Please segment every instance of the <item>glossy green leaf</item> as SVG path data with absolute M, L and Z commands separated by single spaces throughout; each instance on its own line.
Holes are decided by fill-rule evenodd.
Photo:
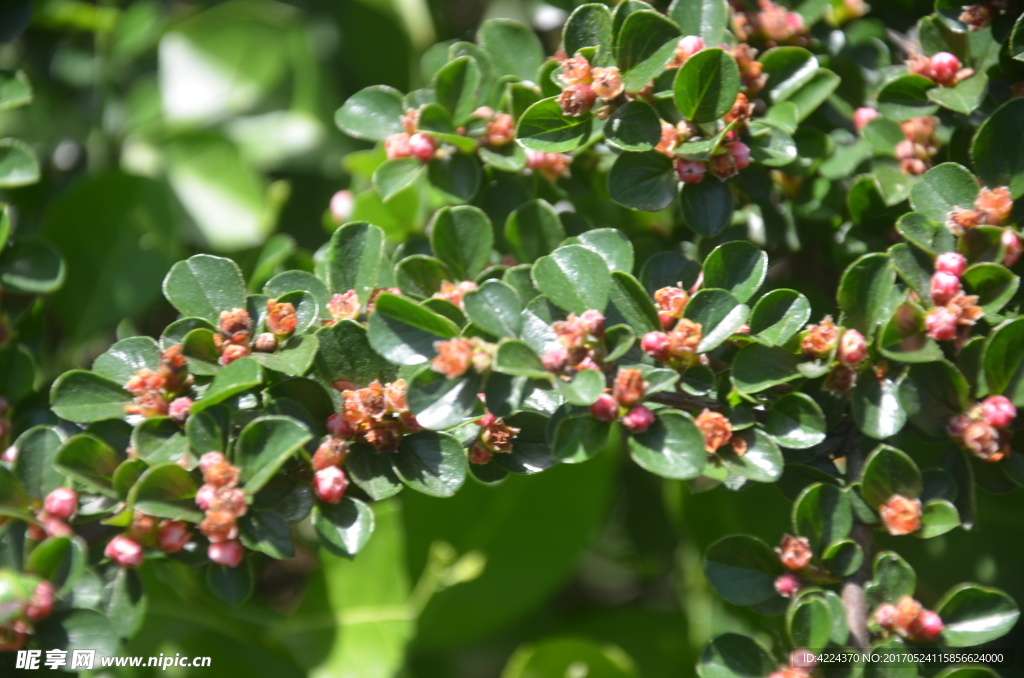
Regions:
M 775 669 L 775 661 L 767 650 L 759 643 L 750 637 L 734 633 L 725 633 L 710 640 L 703 649 L 697 669 L 697 673 L 700 678 L 757 678 L 768 675 Z
M 916 498 L 920 495 L 923 485 L 921 473 L 914 461 L 905 453 L 893 447 L 882 445 L 875 449 L 865 462 L 862 477 L 862 493 L 865 500 L 871 507 L 878 507 L 887 503 L 892 496 L 897 495 L 912 499 Z
M 792 604 L 787 611 L 786 618 L 787 633 L 793 646 L 797 648 L 824 648 L 830 638 L 832 626 L 832 613 L 824 599 L 814 596 L 803 596 Z
M 955 246 L 955 239 L 944 223 L 944 216 L 941 222 L 930 219 L 924 215 L 916 212 L 911 212 L 901 216 L 896 225 L 897 230 L 904 238 L 932 254 L 937 254 L 953 250 Z M 910 198 L 915 200 L 913 189 Z M 942 210 L 940 204 L 935 211 Z M 918 182 L 915 187 L 919 186 L 924 182 Z M 922 197 L 922 201 L 926 200 Z
M 754 537 L 743 535 L 732 535 L 719 540 L 709 547 L 705 557 L 704 568 L 708 581 L 714 590 L 727 601 L 739 605 L 753 605 L 765 602 L 778 597 L 773 582 L 783 571 L 777 555 L 766 543 Z
M 856 329 L 869 338 L 873 335 L 876 327 L 888 319 L 892 311 L 891 306 L 896 272 L 886 254 L 876 253 L 863 256 L 850 265 L 844 273 L 837 294 L 840 307 L 843 311 L 842 324 L 850 328 Z
M 562 32 L 563 45 L 567 55 L 574 55 L 581 49 L 587 47 L 600 47 L 604 53 L 610 53 L 613 46 L 612 25 L 612 16 L 607 6 L 599 3 L 589 3 L 578 6 L 574 9 L 563 27 Z
M 965 115 L 970 115 L 980 106 L 988 90 L 988 77 L 983 73 L 977 73 L 961 81 L 952 87 L 936 87 L 926 91 L 929 99 L 943 107 Z
M 517 340 L 508 340 L 500 342 L 494 361 L 494 369 L 505 374 L 516 376 L 523 376 L 538 379 L 547 379 L 551 376 L 544 368 L 542 361 L 533 348 L 525 342 Z
M 934 499 L 927 502 L 922 509 L 921 522 L 921 527 L 918 535 L 923 538 L 930 538 L 944 534 L 954 529 L 960 525 L 959 513 L 954 505 L 946 499 Z
M 571 151 L 582 145 L 588 139 L 592 126 L 592 114 L 588 112 L 577 117 L 564 114 L 555 97 L 551 97 L 539 101 L 530 106 L 517 121 L 516 137 L 524 147 L 540 152 L 563 153 Z
M 756 482 L 771 483 L 778 481 L 782 474 L 785 460 L 781 451 L 772 438 L 757 428 L 750 427 L 733 434 L 746 442 L 747 448 L 742 456 L 735 454 L 734 449 L 731 445 L 720 448 L 717 452 L 723 463 L 723 467 L 733 475 Z
M 878 92 L 878 109 L 886 117 L 898 121 L 904 121 L 915 117 L 931 115 L 937 111 L 938 105 L 932 102 L 928 95 L 928 91 L 936 86 L 932 80 L 923 76 L 914 74 L 907 74 L 890 81 Z
M 14 442 L 14 446 L 19 452 L 12 469 L 30 498 L 43 500 L 50 492 L 64 484 L 64 477 L 52 464 L 63 441 L 61 433 L 55 427 L 35 426 L 23 432 Z
M 717 45 L 722 42 L 729 19 L 729 8 L 726 0 L 700 0 L 696 1 L 680 0 L 674 0 L 669 7 L 668 16 L 680 27 L 682 35 L 696 35 L 702 38 L 707 45 Z
M 734 207 L 734 198 L 729 185 L 713 178 L 707 178 L 699 183 L 685 185 L 680 194 L 680 206 L 685 223 L 697 234 L 710 239 L 718 235 L 731 223 Z
M 709 48 L 701 51 L 689 58 L 677 72 L 673 87 L 675 102 L 684 117 L 693 122 L 701 123 L 714 121 L 725 115 L 732 106 L 740 89 L 740 78 L 738 66 L 730 54 L 719 48 Z
M 704 286 L 711 288 L 721 288 L 729 292 L 740 302 L 746 302 L 754 295 L 763 283 L 767 272 L 768 258 L 766 253 L 750 243 L 743 241 L 734 241 L 719 246 L 710 253 L 704 263 Z
M 229 259 L 201 254 L 175 264 L 165 278 L 163 288 L 166 297 L 182 315 L 202 318 L 212 323 L 216 323 L 221 312 L 245 307 L 246 290 L 243 277 L 236 264 Z
M 791 449 L 805 449 L 815 446 L 824 440 L 826 431 L 825 417 L 817 403 L 804 393 L 794 392 L 784 396 L 770 406 L 768 421 L 766 428 L 767 433 L 773 437 L 778 444 Z
M 348 99 L 335 115 L 335 122 L 340 129 L 351 136 L 372 141 L 383 141 L 390 135 L 403 132 L 401 117 L 405 111 L 401 93 L 393 88 L 382 85 L 376 85 L 361 90 Z
M 953 647 L 969 647 L 982 644 L 1002 637 L 1015 625 L 1020 615 L 1019 609 L 1014 601 L 1000 590 L 971 584 L 962 584 L 947 592 L 935 608 L 945 625 L 941 636 L 946 645 Z
M 973 209 L 975 200 L 979 191 L 976 180 L 969 170 L 959 164 L 948 162 L 936 166 L 928 170 L 910 191 L 911 203 L 915 211 L 940 224 L 944 224 L 950 211 L 955 207 Z
M 470 279 L 481 271 L 487 264 L 493 245 L 493 233 L 490 221 L 484 212 L 474 206 L 444 207 L 435 214 L 430 235 L 431 246 L 434 253 L 459 280 Z
M 972 266 L 965 271 L 962 280 L 967 293 L 978 296 L 977 305 L 981 307 L 986 314 L 998 313 L 1014 296 L 1018 289 L 1021 280 L 1003 265 L 994 263 L 980 263 Z
M 449 379 L 425 365 L 411 381 L 407 395 L 407 400 L 410 410 L 416 415 L 418 423 L 425 428 L 437 430 L 444 430 L 460 424 L 472 417 L 478 403 L 477 395 L 481 389 L 481 378 L 474 370 L 456 379 Z
M 263 379 L 262 367 L 253 358 L 242 358 L 231 363 L 217 374 L 201 398 L 194 403 L 190 409 L 190 414 L 195 414 L 211 406 L 223 402 L 229 398 L 261 384 Z
M 564 228 L 554 208 L 546 200 L 538 199 L 522 204 L 509 214 L 504 227 L 505 237 L 520 261 L 532 262 L 545 255 L 552 253 L 565 238 Z
M 879 379 L 867 374 L 858 379 L 851 397 L 852 414 L 857 425 L 865 435 L 880 440 L 893 436 L 901 430 L 906 423 L 907 415 L 898 397 L 898 383 L 886 377 Z
M 624 151 L 635 152 L 651 151 L 661 140 L 661 123 L 657 112 L 648 104 L 640 100 L 634 100 L 617 109 L 606 121 L 603 130 L 606 140 L 614 147 Z
M 373 185 L 384 202 L 388 201 L 403 190 L 412 186 L 421 175 L 425 166 L 420 160 L 413 158 L 388 159 L 376 169 L 373 175 Z
M 464 124 L 476 108 L 481 88 L 481 74 L 476 60 L 468 56 L 463 56 L 450 61 L 434 76 L 433 87 L 437 102 L 447 110 L 456 125 Z
M 667 63 L 672 56 L 677 42 L 681 35 L 680 30 L 672 21 L 655 11 L 645 9 L 629 13 L 618 32 L 615 47 L 617 65 L 622 73 L 624 86 L 627 91 L 638 91 L 664 71 Z
M 318 330 L 316 336 L 319 341 L 319 348 L 315 361 L 316 373 L 328 384 L 341 380 L 349 381 L 358 385 L 364 385 L 378 378 L 386 363 L 371 347 L 366 328 L 354 321 L 343 319 L 330 326 Z
M 926 314 L 921 306 L 910 301 L 905 301 L 897 307 L 888 323 L 884 326 L 878 341 L 879 350 L 885 356 L 894 360 L 910 363 L 930 362 L 943 358 L 942 350 L 936 342 L 928 336 L 925 323 Z
M 64 261 L 56 250 L 43 240 L 31 237 L 13 239 L 6 248 L 0 245 L 0 282 L 8 291 L 29 294 L 46 294 L 56 291 L 63 285 L 66 272 Z
M 176 462 L 187 454 L 189 449 L 189 442 L 178 424 L 166 417 L 153 417 L 140 422 L 133 430 L 131 439 L 132 445 L 139 457 L 151 465 L 156 465 L 172 462 Z
M 847 495 L 836 486 L 831 484 L 815 483 L 804 490 L 794 502 L 792 518 L 794 528 L 799 535 L 807 537 L 810 541 L 812 550 L 816 553 L 822 552 L 826 546 L 837 540 L 847 538 L 853 525 L 853 516 Z
M 477 33 L 478 43 L 491 55 L 497 75 L 514 75 L 525 80 L 530 80 L 534 78 L 544 58 L 543 49 L 539 40 L 531 28 L 521 23 L 508 19 L 491 19 L 483 23 Z
M 749 307 L 738 302 L 736 298 L 726 290 L 706 288 L 697 292 L 686 305 L 684 317 L 701 325 L 702 338 L 697 348 L 697 353 L 704 353 L 712 350 L 723 342 L 745 323 L 749 314 Z
M 913 364 L 899 386 L 899 399 L 909 418 L 917 427 L 929 434 L 942 437 L 946 436 L 946 426 L 950 418 L 960 414 L 968 407 L 968 385 L 962 374 L 949 362 L 942 360 L 937 362 Z
M 150 515 L 173 520 L 184 520 L 197 523 L 203 519 L 203 512 L 196 506 L 195 497 L 198 487 L 190 473 L 174 463 L 168 463 L 151 467 L 142 474 L 128 495 L 128 504 L 138 510 Z
M 995 330 L 985 344 L 983 363 L 986 382 L 991 393 L 1005 395 L 1018 407 L 1024 407 L 1024 353 L 1020 349 L 1024 340 L 1024 317 L 1003 323 Z
M 435 342 L 450 339 L 458 334 L 458 328 L 449 320 L 405 298 L 385 293 L 377 297 L 375 311 L 370 315 L 369 330 L 370 345 L 381 355 L 395 364 L 414 365 L 426 362 L 436 355 Z
M 337 505 L 320 501 L 314 509 L 312 515 L 312 524 L 322 545 L 329 551 L 335 555 L 352 558 L 364 547 L 374 530 L 375 524 L 373 510 L 362 501 L 345 496 Z
M 452 496 L 462 485 L 465 480 L 468 464 L 462 445 L 453 436 L 443 433 L 424 431 L 403 437 L 398 450 L 391 459 L 395 471 L 404 484 L 417 491 L 432 496 L 445 497 Z
M 671 205 L 678 192 L 679 181 L 674 169 L 672 159 L 656 151 L 640 153 L 624 153 L 618 156 L 608 175 L 608 191 L 613 200 L 623 206 L 647 212 L 657 212 Z
M 16 72 L 0 72 L 0 111 L 20 107 L 31 103 L 33 96 L 32 88 L 29 80 L 25 73 L 20 70 Z
M 766 293 L 754 306 L 750 320 L 751 335 L 767 346 L 781 346 L 803 329 L 811 313 L 810 303 L 804 295 L 789 289 L 779 289 Z
M 95 373 L 82 370 L 72 370 L 64 374 L 55 381 L 50 391 L 50 400 L 53 411 L 60 416 L 71 421 L 86 422 L 123 417 L 125 413 L 124 408 L 132 398 L 118 383 Z
M 884 551 L 876 556 L 873 565 L 873 579 L 865 586 L 865 592 L 870 604 L 876 606 L 883 602 L 895 603 L 904 596 L 913 596 L 916 588 L 916 575 L 913 569 L 897 554 L 891 551 Z
M 738 390 L 745 393 L 756 393 L 786 382 L 799 378 L 801 374 L 797 367 L 800 362 L 799 356 L 784 348 L 776 346 L 772 347 L 754 343 L 742 348 L 734 358 L 731 375 L 733 383 Z
M 522 328 L 521 305 L 517 292 L 506 283 L 494 279 L 486 282 L 476 290 L 466 293 L 463 298 L 464 311 L 471 322 L 494 336 L 514 338 L 518 337 Z
M 599 370 L 579 370 L 570 381 L 556 380 L 555 384 L 560 395 L 570 404 L 581 406 L 588 406 L 594 403 L 605 389 L 605 377 Z
M 1002 105 L 982 123 L 974 137 L 971 147 L 971 155 L 975 169 L 983 182 L 989 186 L 1008 186 L 1014 199 L 1020 198 L 1024 193 L 1024 139 L 1017 132 L 1024 123 L 1024 100 L 1012 99 Z
M 20 187 L 36 183 L 40 177 L 40 169 L 38 161 L 30 145 L 17 139 L 12 138 L 0 139 L 0 188 L 8 189 Z
M 535 286 L 554 303 L 565 310 L 579 314 L 591 309 L 602 310 L 607 302 L 611 281 L 611 277 L 603 258 L 591 250 L 579 245 L 569 245 L 560 248 L 550 255 L 539 258 L 534 266 L 533 277 Z

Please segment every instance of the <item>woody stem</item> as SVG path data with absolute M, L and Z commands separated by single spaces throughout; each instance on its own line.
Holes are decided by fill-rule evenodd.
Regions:
M 863 651 L 868 648 L 869 640 L 867 625 L 868 607 L 864 592 L 864 586 L 869 577 L 869 570 L 872 557 L 872 539 L 870 526 L 855 522 L 851 535 L 855 542 L 861 547 L 864 557 L 861 565 L 855 573 L 845 579 L 842 586 L 841 597 L 846 613 L 847 623 L 852 639 L 858 650 Z M 846 456 L 846 476 L 848 485 L 860 479 L 865 456 L 858 446 L 854 446 Z

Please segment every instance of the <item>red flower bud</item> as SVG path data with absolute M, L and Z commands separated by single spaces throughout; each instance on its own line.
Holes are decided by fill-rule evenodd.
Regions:
M 410 136 L 408 144 L 410 152 L 412 156 L 425 163 L 432 160 L 437 149 L 437 143 L 434 138 L 424 133 L 419 132 Z
M 605 328 L 605 320 L 604 316 L 600 311 L 594 310 L 588 310 L 579 316 L 579 321 L 590 335 L 596 338 L 600 338 L 604 336 Z
M 340 438 L 346 439 L 352 436 L 354 429 L 351 423 L 344 417 L 340 414 L 332 414 L 327 421 L 327 428 L 331 435 Z
M 330 200 L 330 211 L 333 222 L 339 225 L 345 223 L 349 218 L 353 210 L 354 201 L 352 192 L 348 190 L 342 190 L 335 193 Z
M 926 317 L 925 322 L 928 335 L 932 338 L 939 341 L 950 340 L 956 337 L 958 316 L 943 305 L 929 312 Z
M 598 420 L 606 422 L 611 422 L 615 421 L 619 418 L 620 408 L 618 403 L 612 395 L 604 393 L 590 407 L 591 414 Z
M 336 504 L 342 499 L 348 484 L 348 482 L 343 471 L 339 468 L 335 466 L 331 466 L 317 471 L 314 480 L 314 489 L 317 497 L 321 500 L 330 503 Z
M 56 596 L 54 586 L 48 581 L 42 581 L 37 584 L 25 609 L 25 614 L 31 621 L 39 621 L 49 616 L 52 610 Z
M 244 554 L 244 550 L 241 544 L 237 539 L 210 544 L 207 554 L 209 559 L 216 564 L 233 568 L 238 566 L 242 561 Z
M 274 353 L 277 349 L 278 345 L 278 341 L 274 334 L 267 332 L 263 332 L 257 336 L 253 344 L 253 348 L 256 352 L 263 353 Z
M 667 361 L 670 356 L 670 341 L 668 335 L 663 332 L 648 332 L 643 337 L 641 341 L 641 349 L 649 356 L 660 361 Z M 675 317 L 671 319 L 675 322 Z
M 104 551 L 104 555 L 118 565 L 122 567 L 135 567 L 141 564 L 144 559 L 144 555 L 142 547 L 136 542 L 129 538 L 122 535 L 118 535 L 111 540 L 107 545 Z
M 707 168 L 703 163 L 697 161 L 685 160 L 677 160 L 675 164 L 675 168 L 681 182 L 688 184 L 700 183 L 704 178 Z
M 853 121 L 855 128 L 859 131 L 863 130 L 871 121 L 878 117 L 879 114 L 877 110 L 865 107 L 857 108 L 853 115 Z
M 734 141 L 725 146 L 726 150 L 732 155 L 737 170 L 742 170 L 750 165 L 750 149 L 745 143 L 738 141 Z
M 47 536 L 52 537 L 71 537 L 74 533 L 69 524 L 65 521 L 54 516 L 47 515 L 45 516 L 40 516 L 40 520 Z
M 1001 263 L 1007 267 L 1013 266 L 1020 258 L 1022 253 L 1024 253 L 1024 246 L 1016 233 L 1009 229 L 1005 229 L 1001 236 L 1001 242 L 1004 247 L 1004 257 Z
M 659 319 L 659 323 L 663 330 L 668 331 L 672 329 L 679 320 L 677 317 L 663 312 L 658 313 Z
M 468 457 L 470 462 L 476 464 L 480 465 L 488 463 L 491 459 L 493 455 L 491 451 L 485 446 L 478 442 L 474 442 L 469 449 Z
M 675 50 L 675 61 L 680 64 L 684 63 L 685 61 L 698 52 L 705 49 L 705 42 L 700 36 L 692 35 L 687 35 L 680 39 Z
M 837 356 L 840 361 L 847 365 L 855 365 L 864 360 L 867 354 L 867 346 L 864 336 L 859 332 L 855 330 L 848 330 L 842 335 L 837 352 Z
M 930 61 L 930 65 L 933 78 L 937 83 L 947 86 L 955 84 L 957 75 L 961 68 L 961 61 L 954 55 L 947 52 L 939 52 L 931 57 Z
M 186 523 L 181 521 L 165 520 L 160 523 L 157 540 L 158 549 L 167 553 L 177 553 L 184 549 L 191 539 L 191 534 Z
M 333 437 L 325 440 L 318 448 L 312 458 L 311 462 L 314 470 L 319 471 L 329 467 L 342 465 L 347 457 L 348 453 L 348 447 L 346 442 L 340 438 Z
M 78 495 L 74 490 L 62 487 L 54 490 L 45 497 L 43 506 L 46 511 L 53 516 L 60 519 L 67 520 L 78 511 Z
M 485 428 L 493 425 L 497 420 L 497 419 L 492 413 L 488 412 L 484 416 L 480 417 L 476 422 L 479 427 Z
M 944 252 L 937 256 L 935 262 L 935 270 L 938 272 L 943 272 L 954 275 L 958 278 L 961 278 L 966 268 L 966 259 L 963 255 L 956 252 Z
M 938 614 L 930 610 L 922 610 L 914 621 L 909 626 L 908 631 L 913 639 L 923 642 L 931 642 L 937 639 L 944 629 L 944 625 Z
M 216 489 L 213 485 L 205 484 L 197 491 L 195 499 L 197 505 L 201 510 L 205 511 L 209 509 L 213 501 L 216 494 Z
M 996 428 L 1001 429 L 1008 427 L 1016 417 L 1017 413 L 1016 407 L 1005 396 L 999 395 L 986 397 L 982 404 L 982 413 L 987 423 Z
M 938 271 L 932 276 L 930 288 L 933 301 L 938 306 L 944 305 L 960 292 L 961 288 L 959 278 L 954 274 L 942 271 Z
M 791 598 L 797 594 L 804 585 L 800 577 L 790 572 L 787 572 L 776 579 L 774 583 L 775 588 L 779 595 L 786 598 Z
M 896 606 L 890 603 L 884 603 L 876 609 L 873 616 L 876 623 L 883 629 L 892 629 L 896 623 L 898 612 Z
M 654 423 L 655 418 L 652 412 L 646 406 L 638 405 L 631 408 L 623 418 L 622 423 L 627 430 L 635 434 L 644 432 Z

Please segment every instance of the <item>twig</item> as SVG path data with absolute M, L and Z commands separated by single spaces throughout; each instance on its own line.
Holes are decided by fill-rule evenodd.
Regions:
M 863 651 L 868 648 L 869 640 L 867 625 L 868 607 L 864 592 L 864 585 L 868 581 L 870 565 L 872 558 L 872 546 L 871 527 L 855 522 L 851 536 L 862 549 L 864 556 L 863 562 L 856 572 L 845 580 L 842 586 L 841 595 L 846 614 L 847 623 L 852 639 L 858 650 Z M 846 459 L 846 476 L 849 484 L 860 479 L 864 460 L 862 451 L 856 446 L 849 450 Z

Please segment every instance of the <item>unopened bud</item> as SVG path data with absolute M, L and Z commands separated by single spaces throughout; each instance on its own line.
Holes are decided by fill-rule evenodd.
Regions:
M 775 589 L 780 596 L 787 598 L 792 598 L 802 589 L 803 583 L 800 577 L 790 572 L 788 572 L 776 578 L 774 583 Z
M 613 67 L 593 68 L 593 81 L 592 86 L 596 95 L 605 101 L 609 101 L 616 98 L 623 93 L 624 89 L 621 73 L 617 67 Z
M 44 501 L 44 509 L 53 516 L 63 520 L 68 520 L 78 511 L 78 495 L 74 490 L 62 487 L 54 490 L 48 494 Z
M 865 107 L 857 108 L 853 115 L 853 121 L 855 128 L 859 131 L 863 130 L 871 121 L 877 118 L 879 114 L 877 110 Z
M 608 422 L 616 421 L 619 417 L 620 407 L 617 401 L 609 394 L 605 393 L 600 395 L 598 399 L 590 407 L 591 414 L 597 419 L 601 421 Z
M 884 603 L 875 610 L 873 617 L 875 622 L 883 629 L 891 629 L 895 627 L 898 613 L 896 606 L 890 603 Z
M 209 559 L 214 563 L 223 566 L 232 568 L 236 567 L 242 562 L 244 554 L 244 550 L 242 545 L 237 539 L 210 544 L 207 554 Z
M 311 462 L 314 470 L 319 471 L 332 466 L 341 466 L 347 457 L 348 453 L 348 448 L 347 443 L 342 438 L 332 437 L 325 440 L 318 448 L 312 458 Z
M 437 143 L 434 138 L 421 132 L 419 132 L 410 136 L 409 143 L 409 149 L 412 156 L 425 163 L 430 162 L 432 160 L 437 149 Z
M 690 184 L 700 183 L 704 178 L 707 168 L 705 164 L 701 162 L 688 160 L 677 160 L 675 164 L 675 168 L 679 178 L 683 183 Z
M 630 432 L 636 434 L 644 432 L 654 423 L 655 419 L 654 415 L 646 406 L 638 405 L 631 408 L 622 419 L 622 425 Z
M 947 52 L 939 52 L 932 56 L 930 60 L 930 66 L 933 78 L 938 83 L 947 86 L 954 85 L 957 78 L 957 75 L 961 68 L 961 61 L 954 55 Z
M 668 335 L 663 332 L 648 332 L 643 337 L 641 341 L 641 349 L 649 356 L 659 361 L 667 361 L 670 356 L 670 341 Z M 671 320 L 675 322 L 675 317 Z
M 893 535 L 903 535 L 910 534 L 918 530 L 921 524 L 921 503 L 919 499 L 912 499 L 896 494 L 891 497 L 888 502 L 879 508 L 880 515 L 889 533 Z
M 944 252 L 937 256 L 935 262 L 935 268 L 936 272 L 944 272 L 955 276 L 958 278 L 962 277 L 966 268 L 966 259 L 963 255 L 956 252 Z
M 129 568 L 138 566 L 144 561 L 144 553 L 142 548 L 138 543 L 127 537 L 122 535 L 118 535 L 111 540 L 105 548 L 104 555 L 119 566 Z
M 705 42 L 700 36 L 692 35 L 687 35 L 680 39 L 675 50 L 676 62 L 680 64 L 685 63 L 685 61 L 698 52 L 705 49 Z
M 193 405 L 193 399 L 183 396 L 175 399 L 169 404 L 168 411 L 169 418 L 179 424 L 184 424 L 189 415 L 191 406 Z
M 186 523 L 181 521 L 165 520 L 160 523 L 157 540 L 158 547 L 161 551 L 169 553 L 176 553 L 181 551 L 189 542 L 191 538 L 191 534 Z
M 955 296 L 959 293 L 961 288 L 959 278 L 951 273 L 939 271 L 932 276 L 930 287 L 931 295 L 934 302 L 937 306 L 941 306 L 947 303 Z
M 387 159 L 399 159 L 412 157 L 409 141 L 411 136 L 407 133 L 397 133 L 389 136 L 385 141 L 385 151 Z
M 25 609 L 25 616 L 32 621 L 40 621 L 49 616 L 53 608 L 56 596 L 54 585 L 45 580 L 38 583 L 32 593 L 28 604 Z
M 346 222 L 352 214 L 354 201 L 352 192 L 348 190 L 340 190 L 333 195 L 330 201 L 330 211 L 332 219 L 336 224 L 342 224 Z
M 592 78 L 590 62 L 583 56 L 579 55 L 563 61 L 561 66 L 562 70 L 561 80 L 567 85 L 571 85 L 581 83 L 590 83 Z
M 1012 267 L 1020 258 L 1022 253 L 1024 253 L 1024 247 L 1018 235 L 1013 231 L 1009 229 L 1005 229 L 1001 235 L 1001 242 L 1004 248 L 1004 256 L 1001 264 L 1007 267 Z
M 783 566 L 792 571 L 798 571 L 810 564 L 813 554 L 811 549 L 809 540 L 805 537 L 796 537 L 789 535 L 784 535 L 780 546 L 775 549 Z
M 344 439 L 350 438 L 354 432 L 354 427 L 345 417 L 340 414 L 332 414 L 327 421 L 327 427 L 332 436 Z
M 258 335 L 254 341 L 253 348 L 256 352 L 265 353 L 273 353 L 277 350 L 278 344 L 277 338 L 271 332 L 265 332 Z
M 579 316 L 579 321 L 590 335 L 596 338 L 603 338 L 605 331 L 605 320 L 604 316 L 600 311 L 594 310 L 588 310 Z
M 569 359 L 568 351 L 563 347 L 559 346 L 544 353 L 542 360 L 545 370 L 555 373 L 561 373 L 568 367 Z
M 941 306 L 930 311 L 925 319 L 926 330 L 929 336 L 934 339 L 940 341 L 950 340 L 956 338 L 958 319 L 957 315 L 944 306 Z
M 739 141 L 735 141 L 725 145 L 726 150 L 730 153 L 732 157 L 737 170 L 742 170 L 749 166 L 751 161 L 750 154 L 750 148 L 744 143 Z
M 328 503 L 337 504 L 342 498 L 348 485 L 348 481 L 343 471 L 336 466 L 330 466 L 316 472 L 314 480 L 314 490 L 317 498 Z
M 914 621 L 910 625 L 908 629 L 913 639 L 922 642 L 931 642 L 937 639 L 944 629 L 944 624 L 938 614 L 930 610 L 922 610 Z
M 982 403 L 982 411 L 985 421 L 990 425 L 998 429 L 1007 428 L 1017 416 L 1017 412 L 1016 408 L 1009 399 L 1001 395 L 994 395 L 986 398 Z
M 837 356 L 840 361 L 847 365 L 855 365 L 864 360 L 867 355 L 867 347 L 865 338 L 858 330 L 848 330 L 842 335 L 837 352 Z

